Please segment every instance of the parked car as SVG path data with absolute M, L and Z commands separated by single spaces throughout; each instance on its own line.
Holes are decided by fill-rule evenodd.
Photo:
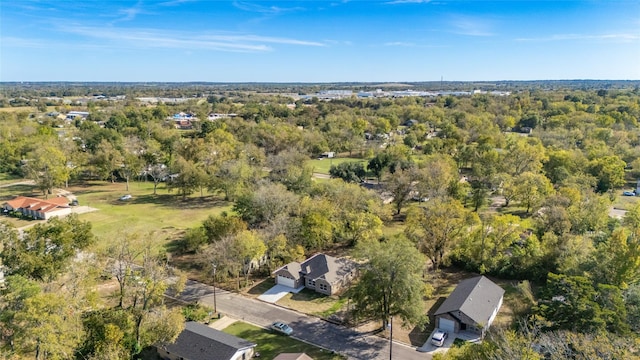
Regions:
M 132 199 L 132 196 L 129 194 L 125 195 L 124 195 L 119 198 L 119 200 L 124 201 Z
M 282 322 L 275 322 L 270 326 L 270 330 L 274 331 L 279 332 L 286 335 L 291 335 L 293 331 L 291 327 L 286 324 Z
M 623 191 L 623 196 L 636 196 L 636 193 L 633 191 Z
M 431 340 L 432 344 L 439 347 L 443 346 L 443 345 L 445 341 L 448 336 L 447 332 L 443 331 L 444 330 L 437 329 L 433 335 Z

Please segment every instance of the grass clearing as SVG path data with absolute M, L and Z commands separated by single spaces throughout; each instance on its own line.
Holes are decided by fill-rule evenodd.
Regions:
M 17 107 L 0 107 L 0 112 L 27 112 L 32 113 L 37 111 L 36 107 L 34 106 L 21 106 Z
M 329 170 L 332 165 L 336 165 L 347 162 L 357 162 L 362 163 L 366 167 L 367 160 L 359 158 L 352 158 L 346 157 L 348 158 L 328 158 L 309 160 L 306 164 L 313 167 L 313 172 L 318 173 L 329 175 Z
M 183 200 L 181 196 L 171 194 L 162 186 L 157 190 L 157 195 L 153 195 L 153 182 L 138 182 L 130 183 L 129 191 L 125 191 L 125 184 L 121 183 L 97 182 L 88 182 L 72 186 L 68 190 L 76 195 L 80 204 L 98 209 L 98 211 L 81 215 L 81 219 L 89 221 L 93 224 L 93 232 L 99 238 L 95 251 L 104 250 L 113 240 L 126 233 L 135 233 L 139 234 L 152 242 L 152 247 L 159 250 L 180 236 L 186 229 L 200 225 L 208 216 L 231 210 L 230 204 L 214 196 L 207 195 L 203 197 L 192 195 Z M 120 195 L 129 194 L 133 197 L 126 201 L 119 200 Z
M 281 353 L 305 353 L 315 360 L 337 360 L 344 359 L 344 357 L 319 348 L 283 335 L 272 333 L 264 329 L 245 323 L 238 321 L 225 328 L 223 332 L 248 340 L 257 344 L 256 351 L 260 353 L 261 357 L 265 359 L 272 359 Z
M 15 175 L 4 173 L 0 173 L 0 185 L 3 185 L 17 182 L 26 181 L 28 180 Z
M 640 203 L 640 197 L 638 196 L 618 196 L 614 202 L 613 205 L 614 208 L 617 209 L 629 211 L 630 210 L 635 206 Z

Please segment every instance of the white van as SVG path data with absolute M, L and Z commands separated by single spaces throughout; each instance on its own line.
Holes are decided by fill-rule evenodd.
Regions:
M 444 343 L 448 335 L 446 332 L 439 329 L 437 329 L 433 334 L 431 341 L 432 344 L 439 347 L 443 346 Z

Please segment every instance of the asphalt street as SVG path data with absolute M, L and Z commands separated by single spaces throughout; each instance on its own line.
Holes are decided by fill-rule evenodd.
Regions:
M 324 348 L 335 351 L 352 359 L 364 360 L 383 359 L 389 359 L 389 341 L 373 335 L 360 333 L 352 329 L 337 325 L 281 307 L 245 297 L 225 290 L 217 289 L 215 298 L 218 312 L 260 326 L 265 327 L 278 320 L 288 323 L 294 330 L 293 337 Z M 193 281 L 188 281 L 184 292 L 180 295 L 180 299 L 191 302 L 195 301 L 213 308 L 214 302 L 213 287 Z M 415 348 L 394 342 L 392 355 L 391 359 L 404 360 L 432 359 L 429 354 L 417 352 Z

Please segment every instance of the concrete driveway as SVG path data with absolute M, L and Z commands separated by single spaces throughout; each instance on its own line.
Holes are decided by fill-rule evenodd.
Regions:
M 437 329 L 434 330 L 429 336 L 427 340 L 424 345 L 418 348 L 417 347 L 417 351 L 433 355 L 433 354 L 438 353 L 443 353 L 447 352 L 452 345 L 456 337 L 451 334 L 445 339 L 443 346 L 439 347 L 436 346 L 431 343 L 431 339 L 433 335 Z
M 275 303 L 287 294 L 290 293 L 297 293 L 301 291 L 304 287 L 299 287 L 301 288 L 295 289 L 282 285 L 275 285 L 257 298 L 260 300 L 270 303 Z

